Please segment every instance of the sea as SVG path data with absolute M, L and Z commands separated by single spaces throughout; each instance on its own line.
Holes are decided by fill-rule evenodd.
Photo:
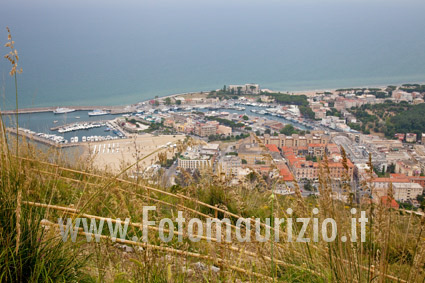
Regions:
M 102 105 L 125 105 L 161 96 L 187 92 L 214 90 L 230 84 L 259 83 L 262 88 L 291 92 L 318 89 L 325 89 L 425 82 L 425 0 L 218 0 L 210 1 L 188 0 L 134 0 L 114 1 L 110 0 L 72 1 L 42 0 L 13 0 L 0 3 L 0 55 L 10 52 L 4 45 L 7 40 L 6 26 L 10 27 L 19 57 L 19 66 L 23 68 L 23 73 L 17 76 L 19 108 L 53 106 Z M 7 74 L 11 67 L 5 58 L 0 57 L 0 110 L 15 108 L 15 80 Z M 44 119 L 40 113 L 32 118 Z

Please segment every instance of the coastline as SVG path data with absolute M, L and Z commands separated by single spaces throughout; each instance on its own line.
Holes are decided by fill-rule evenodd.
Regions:
M 407 84 L 409 83 L 402 83 L 402 84 L 398 83 L 398 84 L 377 85 L 370 85 L 354 86 L 335 88 L 331 88 L 311 89 L 304 90 L 290 91 L 280 91 L 280 92 L 285 93 L 289 92 L 289 94 L 294 94 L 298 95 L 305 94 L 312 94 L 318 92 L 323 92 L 327 91 L 334 92 L 338 89 L 347 89 L 376 88 L 385 88 L 390 85 L 400 86 L 403 84 Z M 425 84 L 425 80 L 420 82 L 410 83 L 411 84 L 421 84 L 419 85 Z M 273 90 L 271 91 L 279 92 L 278 90 Z
M 72 108 L 78 111 L 91 111 L 97 109 L 109 110 L 112 114 L 123 114 L 131 112 L 130 109 L 126 111 L 125 108 L 129 108 L 135 107 L 139 104 L 147 102 L 151 100 L 160 99 L 170 98 L 189 95 L 205 93 L 210 91 L 193 91 L 189 92 L 178 93 L 154 97 L 149 98 L 138 101 L 131 104 L 122 105 L 104 106 L 85 105 L 83 106 L 65 105 L 61 105 L 60 107 Z M 354 86 L 335 88 L 325 88 L 315 89 L 295 90 L 297 91 L 271 89 L 264 87 L 262 91 L 273 93 L 281 92 L 282 93 L 287 93 L 291 95 L 305 95 L 309 96 L 314 95 L 317 93 L 328 91 L 329 92 L 336 92 L 337 89 L 341 89 L 372 88 L 385 88 L 389 85 L 393 85 L 400 86 L 405 83 L 399 84 L 375 85 L 370 85 Z M 45 112 L 51 112 L 59 106 L 45 106 L 47 107 L 27 107 L 18 109 L 18 114 L 40 113 Z M 12 109 L 8 110 L 0 110 L 0 115 L 12 115 L 16 114 L 16 109 Z M 421 82 L 415 82 L 415 84 L 425 84 L 425 80 Z

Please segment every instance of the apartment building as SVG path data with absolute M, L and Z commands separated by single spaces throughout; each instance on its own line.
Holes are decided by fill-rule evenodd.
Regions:
M 249 166 L 253 166 L 260 165 L 264 167 L 270 166 L 271 162 L 271 158 L 268 157 L 265 150 L 258 145 L 260 144 L 254 143 L 243 143 L 238 146 L 238 155 L 241 159 L 246 161 L 246 165 Z
M 205 169 L 212 166 L 211 160 L 208 156 L 208 158 L 202 157 L 198 157 L 200 158 L 178 158 L 178 167 L 180 167 L 184 169 L 199 169 L 197 170 Z
M 241 158 L 237 156 L 227 155 L 222 158 L 219 163 L 221 170 L 226 176 L 237 176 L 239 175 L 239 171 L 242 169 L 242 165 Z
M 328 135 L 320 134 L 306 134 L 305 136 L 301 136 L 297 134 L 294 134 L 290 136 L 287 136 L 283 134 L 279 134 L 278 136 L 272 136 L 266 133 L 262 138 L 262 142 L 265 144 L 273 144 L 281 148 L 286 146 L 287 147 L 308 147 L 309 144 L 328 144 L 330 138 Z
M 212 154 L 205 154 L 205 150 L 200 146 L 196 146 L 198 147 L 190 148 L 178 158 L 178 167 L 180 167 L 184 169 L 196 169 L 200 170 L 208 168 L 212 166 L 213 162 L 214 155 Z
M 320 166 L 318 162 L 308 161 L 305 157 L 301 157 L 297 156 L 291 148 L 287 147 L 283 147 L 282 149 L 285 159 L 288 161 L 289 167 L 297 180 L 304 179 L 317 180 L 321 171 Z M 354 168 L 353 164 L 349 159 L 347 162 L 348 172 L 344 167 L 340 157 L 338 159 L 336 155 L 335 158 L 328 160 L 329 176 L 333 179 L 337 179 L 341 180 L 347 175 L 350 180 L 353 180 Z
M 423 194 L 423 188 L 420 184 L 413 181 L 407 176 L 400 174 L 392 174 L 392 177 L 388 178 L 375 178 L 373 181 L 373 197 L 374 201 L 377 201 L 384 196 L 388 196 L 388 190 L 392 185 L 393 195 L 394 199 L 400 201 L 405 202 L 411 199 L 416 199 L 417 196 Z
M 421 165 L 417 162 L 413 160 L 400 160 L 396 162 L 395 172 L 397 173 L 404 174 L 408 176 L 417 176 L 421 174 Z
M 217 132 L 217 125 L 210 123 L 200 123 L 195 126 L 195 134 L 202 137 L 207 137 L 211 135 L 215 135 Z

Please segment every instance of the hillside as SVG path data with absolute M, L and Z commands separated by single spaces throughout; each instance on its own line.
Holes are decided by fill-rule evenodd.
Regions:
M 420 135 L 421 133 L 425 133 L 425 104 L 415 105 L 406 110 L 399 113 L 389 119 L 386 124 L 386 128 L 385 132 L 387 136 L 394 136 L 395 133 L 416 133 Z
M 363 105 L 359 107 L 348 109 L 361 123 L 358 129 L 365 133 L 372 131 L 378 133 L 384 133 L 387 138 L 394 138 L 394 134 L 399 133 L 415 133 L 420 134 L 425 132 L 425 104 L 411 105 L 404 103 L 394 103 L 390 101 L 384 102 L 386 103 L 370 105 L 372 104 Z
M 260 175 L 235 186 L 207 171 L 203 172 L 196 181 L 187 175 L 188 186 L 167 188 L 151 184 L 153 180 L 135 180 L 128 177 L 129 167 L 117 175 L 93 171 L 89 160 L 80 161 L 78 166 L 66 163 L 57 151 L 42 153 L 25 142 L 19 145 L 19 158 L 2 135 L 1 160 L 1 238 L 0 275 L 3 281 L 29 281 L 135 282 L 218 282 L 265 282 L 269 281 L 296 282 L 350 281 L 367 282 L 374 280 L 422 281 L 424 277 L 423 268 L 423 224 L 417 216 L 379 206 L 358 205 L 332 200 L 330 186 L 331 178 L 322 172 L 319 198 L 302 198 L 297 187 L 297 195 L 274 196 Z M 359 211 L 366 211 L 368 218 L 366 242 L 344 243 L 339 236 L 332 243 L 322 241 L 323 231 L 318 242 L 313 241 L 314 230 L 310 224 L 303 237 L 309 237 L 311 242 L 294 242 L 303 226 L 295 221 L 295 217 L 312 217 L 313 207 L 319 208 L 318 219 L 333 218 L 338 226 L 338 234 L 349 235 L 351 217 L 350 208 L 354 205 Z M 149 219 L 157 222 L 166 217 L 175 220 L 180 210 L 184 219 L 199 218 L 203 226 L 208 218 L 229 219 L 231 223 L 230 243 L 224 241 L 228 238 L 224 227 L 220 234 L 214 227 L 212 237 L 200 236 L 197 242 L 188 238 L 188 223 L 184 224 L 183 233 L 177 234 L 179 225 L 165 226 L 165 235 L 172 229 L 176 232 L 169 242 L 160 241 L 158 226 L 149 226 L 149 241 L 145 243 L 137 239 L 142 239 L 143 206 L 156 206 L 156 211 L 149 212 Z M 99 243 L 86 241 L 87 234 L 81 228 L 74 241 L 61 242 L 58 217 L 69 218 L 93 218 L 97 228 L 105 220 Z M 248 221 L 239 230 L 234 227 L 240 217 L 261 219 L 260 230 L 263 237 L 267 231 L 266 218 L 294 218 L 293 224 L 284 221 L 278 230 L 271 231 L 271 240 L 276 236 L 279 242 L 254 240 L 255 223 L 253 219 Z M 131 219 L 126 238 L 113 241 L 106 223 L 107 219 Z M 252 242 L 237 241 L 238 233 L 244 236 L 251 225 Z M 294 241 L 288 243 L 288 226 L 292 229 Z M 273 186 L 278 186 L 281 181 L 275 180 Z

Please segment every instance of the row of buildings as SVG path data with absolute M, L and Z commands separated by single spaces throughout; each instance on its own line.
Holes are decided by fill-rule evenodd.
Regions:
M 164 121 L 164 126 L 174 128 L 178 132 L 189 134 L 193 134 L 197 135 L 201 137 L 207 137 L 213 135 L 217 135 L 232 136 L 232 128 L 227 126 L 223 125 L 216 121 L 200 121 L 194 118 L 196 115 L 190 115 L 186 116 L 178 114 L 174 114 Z

